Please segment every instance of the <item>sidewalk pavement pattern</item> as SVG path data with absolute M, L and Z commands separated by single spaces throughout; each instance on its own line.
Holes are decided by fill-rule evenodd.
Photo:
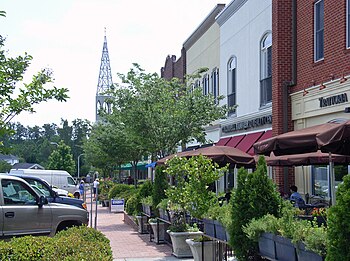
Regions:
M 166 244 L 162 244 L 158 245 L 153 242 L 150 242 L 149 238 L 149 234 L 140 234 L 123 221 L 124 216 L 123 213 L 111 213 L 107 207 L 103 207 L 99 204 L 97 207 L 97 230 L 101 231 L 110 241 L 110 244 L 112 249 L 114 261 L 173 261 L 178 260 L 187 261 L 191 261 L 194 259 L 178 259 L 171 255 L 171 247 Z M 91 222 L 95 227 L 95 212 L 96 206 L 94 200 L 93 205 L 93 213 L 89 226 L 91 226 Z M 87 201 L 89 213 L 91 208 L 90 200 L 90 196 L 89 194 L 86 201 Z M 91 213 L 89 218 L 91 219 Z

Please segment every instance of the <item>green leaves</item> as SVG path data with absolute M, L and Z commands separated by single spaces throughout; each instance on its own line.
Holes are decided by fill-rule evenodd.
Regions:
M 4 45 L 4 38 L 0 35 L 0 118 L 0 135 L 11 134 L 9 131 L 7 126 L 14 117 L 24 111 L 35 112 L 33 105 L 53 99 L 60 101 L 65 101 L 69 98 L 67 94 L 68 90 L 67 88 L 61 88 L 53 87 L 49 89 L 44 86 L 51 83 L 52 83 L 52 71 L 49 69 L 43 69 L 32 77 L 32 81 L 29 83 L 23 83 L 23 87 L 18 87 L 17 85 L 22 82 L 24 74 L 33 58 L 27 54 L 13 58 L 6 57 L 6 53 L 3 49 Z M 0 16 L 4 16 L 5 12 L 0 10 Z M 5 149 L 0 146 L 0 152 Z

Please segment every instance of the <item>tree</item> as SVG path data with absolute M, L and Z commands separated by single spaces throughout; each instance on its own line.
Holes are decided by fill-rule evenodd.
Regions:
M 31 83 L 23 83 L 23 87 L 18 87 L 18 84 L 22 82 L 24 74 L 30 64 L 32 57 L 26 53 L 24 55 L 13 58 L 6 57 L 6 52 L 4 49 L 4 38 L 0 35 L 0 105 L 0 137 L 9 134 L 14 134 L 10 127 L 9 122 L 17 115 L 24 111 L 35 112 L 33 105 L 52 99 L 55 99 L 59 101 L 66 101 L 68 89 L 53 87 L 51 89 L 45 88 L 46 84 L 52 83 L 52 71 L 49 69 L 43 69 L 32 77 Z M 6 151 L 1 141 L 0 143 L 0 152 Z M 0 12 L 0 15 L 4 16 L 4 12 Z
M 75 163 L 72 156 L 70 147 L 67 145 L 62 141 L 60 141 L 57 147 L 57 149 L 53 151 L 49 157 L 48 168 L 49 169 L 60 170 L 64 170 L 72 174 L 75 172 Z
M 1 160 L 0 161 L 0 173 L 6 173 L 10 172 L 10 171 L 12 167 L 13 166 L 9 163 L 5 161 Z
M 237 189 L 233 191 L 232 204 L 232 224 L 229 232 L 231 236 L 230 243 L 238 260 L 251 260 L 257 253 L 257 244 L 247 237 L 242 228 L 247 225 L 253 218 L 260 218 L 267 214 L 271 214 L 279 218 L 282 200 L 276 189 L 276 186 L 267 174 L 267 169 L 265 160 L 263 156 L 260 156 L 256 171 L 250 174 L 246 169 L 241 168 L 238 173 L 238 182 Z
M 201 88 L 193 88 L 193 81 L 199 77 L 202 71 L 195 75 L 188 76 L 186 84 L 175 78 L 170 81 L 161 78 L 155 73 L 145 73 L 143 69 L 138 65 L 134 63 L 134 67 L 125 75 L 119 74 L 122 84 L 116 86 L 107 94 L 111 96 L 110 102 L 114 104 L 112 114 L 118 114 L 128 131 L 127 133 L 133 137 L 143 149 L 143 151 L 149 153 L 156 159 L 156 156 L 163 157 L 173 151 L 178 145 L 186 143 L 195 139 L 200 142 L 205 143 L 205 126 L 209 125 L 216 120 L 225 117 L 227 111 L 225 107 L 220 107 L 215 104 L 214 96 L 208 95 L 203 95 Z M 219 96 L 219 100 L 223 98 Z

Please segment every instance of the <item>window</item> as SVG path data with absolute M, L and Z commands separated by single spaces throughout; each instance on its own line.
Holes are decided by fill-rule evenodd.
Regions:
M 265 106 L 270 103 L 272 102 L 272 35 L 273 34 L 269 33 L 268 34 L 264 36 L 262 41 L 261 42 L 261 63 L 260 74 L 261 72 L 260 81 L 260 107 Z
M 228 114 L 229 116 L 232 115 L 236 114 L 236 109 L 231 107 L 236 106 L 236 83 L 237 69 L 236 71 L 237 65 L 237 61 L 236 57 L 233 57 L 229 60 L 228 65 L 227 71 L 228 73 L 228 80 L 227 84 L 228 90 L 227 92 L 228 106 L 230 108 Z
M 320 1 L 315 2 L 314 7 L 314 57 L 315 61 L 318 61 L 324 58 L 324 1 L 322 0 L 318 0 Z
M 347 5 L 346 18 L 346 22 L 347 38 L 346 47 L 349 48 L 350 48 L 350 0 L 347 0 Z
M 312 193 L 313 195 L 323 197 L 329 197 L 329 189 L 328 174 L 328 170 L 329 166 L 322 166 L 318 165 L 320 166 L 313 166 L 312 171 L 312 187 L 313 185 Z M 343 177 L 349 173 L 349 168 L 348 166 L 340 165 L 336 165 L 338 166 L 334 166 L 335 184 L 335 192 L 336 192 L 339 185 L 339 184 L 343 182 Z
M 36 198 L 32 191 L 28 190 L 24 183 L 21 182 L 16 180 L 9 180 L 3 179 L 1 182 L 3 192 L 4 200 L 4 204 L 7 205 L 36 205 Z
M 214 68 L 211 74 L 211 91 L 213 95 L 215 103 L 216 104 L 218 104 L 219 88 L 219 70 L 218 68 Z
M 67 177 L 67 179 L 68 185 L 72 185 L 76 186 L 76 184 L 74 180 L 70 177 Z
M 203 91 L 203 95 L 208 95 L 209 93 L 209 75 L 207 74 L 206 73 L 202 79 L 202 85 Z

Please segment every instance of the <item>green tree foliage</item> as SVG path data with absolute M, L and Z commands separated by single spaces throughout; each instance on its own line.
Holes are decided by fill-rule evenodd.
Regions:
M 343 183 L 339 185 L 336 196 L 337 201 L 336 204 L 329 209 L 327 217 L 328 235 L 328 244 L 326 260 L 328 261 L 345 260 L 350 260 L 350 249 L 349 245 L 350 231 L 350 224 L 349 226 L 350 214 L 349 210 L 350 208 L 350 176 L 348 173 L 343 179 Z
M 49 69 L 43 69 L 32 77 L 31 83 L 22 83 L 24 74 L 28 68 L 32 59 L 32 57 L 26 53 L 24 55 L 13 58 L 5 56 L 7 53 L 4 49 L 4 38 L 0 35 L 0 105 L 0 137 L 1 137 L 7 134 L 14 134 L 9 125 L 9 122 L 17 115 L 24 111 L 35 112 L 33 105 L 53 99 L 60 101 L 66 101 L 68 89 L 53 87 L 49 89 L 44 87 L 48 84 L 52 83 L 52 71 Z M 5 147 L 0 143 L 0 151 L 6 151 Z M 18 86 L 21 82 L 23 86 L 21 87 Z
M 67 145 L 62 141 L 58 144 L 56 151 L 55 149 L 51 154 L 49 158 L 48 167 L 48 169 L 60 170 L 64 170 L 70 173 L 70 174 L 74 174 L 75 172 L 75 163 L 72 156 L 70 147 Z
M 201 75 L 193 75 L 188 78 L 187 84 L 183 84 L 179 80 L 175 78 L 170 81 L 161 78 L 155 73 L 145 73 L 143 69 L 138 65 L 134 63 L 134 67 L 125 75 L 119 74 L 122 81 L 122 85 L 118 85 L 107 95 L 111 95 L 111 101 L 114 105 L 113 110 L 113 114 L 119 114 L 122 121 L 128 129 L 127 133 L 130 137 L 134 137 L 145 150 L 147 152 L 155 157 L 157 155 L 162 157 L 172 151 L 181 143 L 185 143 L 195 139 L 201 142 L 205 142 L 205 131 L 204 126 L 208 125 L 213 121 L 224 117 L 226 112 L 226 108 L 217 106 L 212 95 L 203 95 L 200 88 L 193 88 L 193 81 Z
M 0 161 L 0 173 L 6 173 L 10 172 L 10 171 L 12 167 L 13 166 L 9 163 L 5 161 L 1 160 Z
M 168 187 L 167 175 L 165 171 L 165 167 L 163 166 L 157 166 L 155 169 L 155 177 L 153 186 L 152 197 L 153 203 L 153 207 L 157 207 L 157 206 L 162 200 L 162 199 L 166 198 L 165 191 Z
M 227 169 L 227 167 L 219 168 L 219 165 L 208 158 L 201 155 L 187 159 L 188 158 L 174 157 L 168 161 L 168 168 L 164 171 L 175 178 L 177 184 L 166 190 L 166 194 L 172 204 L 176 206 L 181 211 L 190 213 L 192 217 L 201 218 L 207 213 L 209 208 L 216 202 L 216 197 L 214 193 L 208 189 L 208 186 L 220 178 Z
M 229 232 L 231 237 L 230 244 L 233 248 L 236 257 L 240 260 L 248 260 L 256 255 L 258 248 L 257 243 L 248 238 L 243 231 L 243 227 L 247 225 L 252 218 L 259 218 L 267 214 L 271 214 L 279 218 L 282 200 L 276 189 L 276 187 L 272 180 L 268 177 L 266 163 L 264 157 L 262 156 L 258 160 L 257 169 L 252 173 L 250 175 L 246 169 L 241 168 L 238 173 L 238 181 L 237 188 L 233 193 L 232 200 L 232 223 Z

